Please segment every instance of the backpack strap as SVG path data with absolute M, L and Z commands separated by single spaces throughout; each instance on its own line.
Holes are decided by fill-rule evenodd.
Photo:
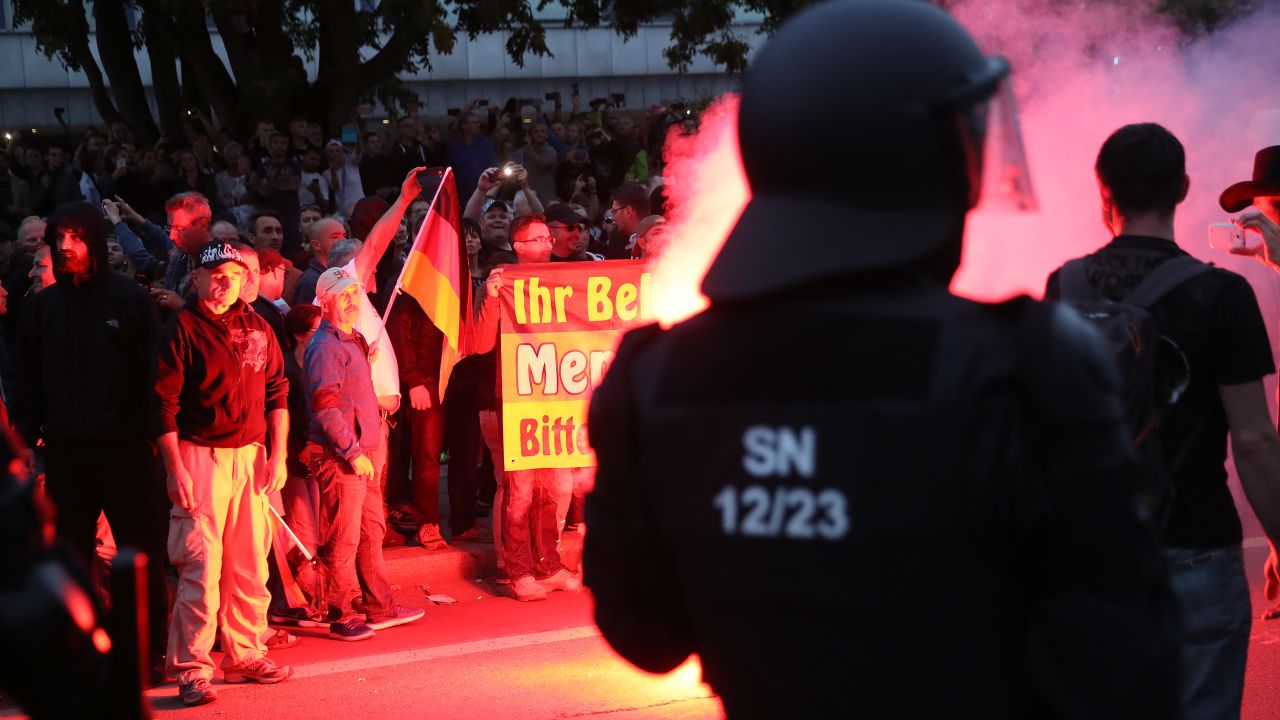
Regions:
M 1210 270 L 1211 266 L 1189 255 L 1181 255 L 1169 259 L 1161 263 L 1144 278 L 1124 299 L 1125 303 L 1149 309 L 1166 294 L 1188 280 Z
M 1078 304 L 1085 303 L 1095 300 L 1095 294 L 1089 283 L 1083 258 L 1077 258 L 1064 264 L 1058 274 L 1060 299 L 1065 302 Z

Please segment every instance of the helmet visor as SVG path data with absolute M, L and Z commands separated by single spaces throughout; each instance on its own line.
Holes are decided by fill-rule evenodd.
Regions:
M 998 81 L 995 91 L 986 103 L 978 103 L 965 113 L 963 121 L 973 141 L 968 157 L 970 168 L 971 190 L 976 193 L 971 199 L 971 206 L 978 210 L 1004 212 L 1032 212 L 1038 209 L 1027 160 L 1016 102 L 1007 76 Z

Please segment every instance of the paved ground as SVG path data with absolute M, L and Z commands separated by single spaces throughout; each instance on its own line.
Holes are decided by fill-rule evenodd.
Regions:
M 275 660 L 296 667 L 294 680 L 274 686 L 216 684 L 221 700 L 203 708 L 182 708 L 172 684 L 150 692 L 157 717 L 235 719 L 346 717 L 352 718 L 429 717 L 435 720 L 508 717 L 532 720 L 597 716 L 634 719 L 695 720 L 721 717 L 720 703 L 700 681 L 696 661 L 670 675 L 657 678 L 632 669 L 606 646 L 591 622 L 592 602 L 589 593 L 553 593 L 549 601 L 522 604 L 500 594 L 498 586 L 485 578 L 492 546 L 473 546 L 461 552 L 429 555 L 413 547 L 388 552 L 400 602 L 427 607 L 426 618 L 414 624 L 382 631 L 372 640 L 354 643 L 332 642 L 316 631 L 295 647 L 272 654 Z M 1254 620 L 1243 716 L 1246 720 L 1273 720 L 1280 715 L 1280 621 Z M 1261 568 L 1268 552 L 1255 518 L 1245 508 L 1245 558 L 1252 587 L 1255 619 L 1271 605 L 1262 597 Z M 426 600 L 422 580 L 428 578 L 430 592 L 448 594 L 459 601 L 452 605 L 435 605 Z M 0 718 L 19 715 L 0 709 Z
M 219 702 L 200 708 L 182 708 L 172 686 L 152 691 L 157 717 L 263 719 L 264 713 L 283 718 L 350 717 L 508 718 L 539 719 L 584 717 L 688 719 L 721 717 L 719 703 L 699 680 L 698 668 L 692 664 L 667 677 L 654 677 L 632 669 L 607 647 L 592 624 L 590 595 L 554 593 L 548 601 L 523 604 L 499 595 L 490 583 L 465 581 L 430 587 L 458 598 L 457 605 L 431 605 L 416 588 L 400 590 L 399 600 L 427 606 L 427 616 L 417 623 L 383 631 L 370 641 L 343 643 L 310 636 L 296 647 L 273 654 L 276 660 L 293 664 L 297 672 L 293 681 L 274 686 L 218 685 Z

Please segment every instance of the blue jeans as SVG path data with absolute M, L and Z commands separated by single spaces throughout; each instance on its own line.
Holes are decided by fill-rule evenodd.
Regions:
M 373 480 L 363 480 L 356 475 L 348 462 L 330 450 L 309 442 L 303 456 L 320 490 L 319 556 L 328 608 L 337 613 L 341 621 L 381 615 L 390 612 L 394 604 L 391 587 L 382 552 L 382 543 L 386 530 L 381 484 L 386 458 L 386 447 L 367 453 L 376 470 Z M 326 609 L 323 601 L 319 609 Z
M 1186 720 L 1222 720 L 1239 718 L 1242 700 L 1252 613 L 1249 588 L 1244 570 L 1242 549 L 1238 545 L 1208 549 L 1166 548 L 1165 552 L 1173 591 L 1180 604 L 1184 630 L 1183 657 L 1183 703 Z

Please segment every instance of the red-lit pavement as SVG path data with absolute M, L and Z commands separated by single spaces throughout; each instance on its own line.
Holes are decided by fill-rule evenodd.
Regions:
M 172 684 L 150 691 L 157 717 L 208 718 L 433 718 L 513 718 L 528 719 L 594 716 L 691 720 L 722 717 L 719 703 L 699 680 L 697 667 L 691 664 L 669 676 L 657 677 L 634 670 L 608 648 L 591 622 L 590 593 L 553 593 L 546 602 L 520 603 L 499 594 L 490 582 L 458 581 L 431 586 L 431 592 L 451 595 L 459 601 L 456 605 L 433 605 L 421 590 L 407 585 L 396 594 L 400 601 L 427 607 L 426 617 L 414 624 L 380 631 L 372 640 L 350 643 L 329 640 L 317 631 L 299 630 L 298 635 L 315 632 L 293 648 L 272 653 L 273 659 L 296 668 L 292 681 L 272 686 L 215 684 L 220 700 L 199 708 L 183 708 Z

